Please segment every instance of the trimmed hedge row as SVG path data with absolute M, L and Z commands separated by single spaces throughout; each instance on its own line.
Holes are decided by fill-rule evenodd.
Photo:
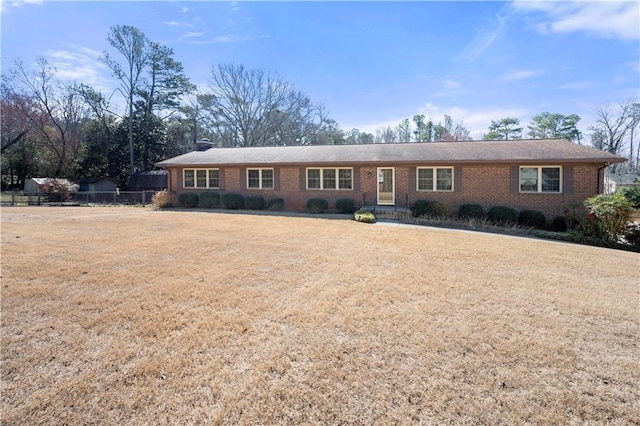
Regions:
M 267 202 L 263 196 L 244 196 L 238 193 L 221 193 L 210 191 L 206 192 L 183 192 L 178 195 L 178 206 L 189 208 L 198 207 L 206 209 L 220 208 L 232 210 L 244 209 L 253 210 L 260 210 L 267 209 L 276 211 L 285 209 L 284 199 L 280 198 L 276 198 L 272 199 Z
M 494 206 L 485 212 L 484 208 L 478 204 L 462 204 L 459 209 L 457 215 L 459 219 L 486 219 L 491 222 L 497 224 L 518 224 L 525 227 L 544 228 L 546 222 L 546 218 L 542 212 L 535 210 L 524 210 L 520 212 L 510 207 L 504 206 Z M 411 210 L 415 217 L 427 216 L 436 217 L 451 217 L 455 216 L 453 207 L 447 204 L 438 201 L 426 200 L 421 199 L 415 201 Z M 559 217 L 554 220 L 553 225 L 554 229 L 566 229 L 566 222 L 563 218 Z

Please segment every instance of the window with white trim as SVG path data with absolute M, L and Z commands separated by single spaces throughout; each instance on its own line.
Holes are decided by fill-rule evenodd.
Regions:
M 274 169 L 247 169 L 247 189 L 274 189 Z
M 307 189 L 330 190 L 353 190 L 353 168 L 307 168 Z
M 519 184 L 520 192 L 527 193 L 561 193 L 561 166 L 521 166 L 519 170 Z
M 183 169 L 183 188 L 203 188 L 220 189 L 220 180 L 219 169 Z
M 417 167 L 417 185 L 416 187 L 418 191 L 442 191 L 449 192 L 453 191 L 453 167 Z

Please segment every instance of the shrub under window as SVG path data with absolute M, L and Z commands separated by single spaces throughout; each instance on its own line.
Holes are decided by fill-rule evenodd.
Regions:
M 535 210 L 522 210 L 518 216 L 518 223 L 523 226 L 530 227 L 539 228 L 543 228 L 545 225 L 546 219 L 543 213 L 539 211 Z
M 482 206 L 478 204 L 464 204 L 460 207 L 458 217 L 461 218 L 475 218 L 479 219 L 484 217 L 484 210 Z
M 224 209 L 228 209 L 235 210 L 244 208 L 244 199 L 243 195 L 235 193 L 223 193 L 220 198 L 221 205 Z
M 189 192 L 184 192 L 179 194 L 178 199 L 179 205 L 185 207 L 189 207 L 189 208 L 197 206 L 199 201 L 199 197 L 197 193 Z
M 307 205 L 307 210 L 312 213 L 321 213 L 325 212 L 328 208 L 328 203 L 325 199 L 317 198 L 312 198 L 308 200 Z
M 518 212 L 514 209 L 509 207 L 503 206 L 495 206 L 490 208 L 487 214 L 488 219 L 493 223 L 502 224 L 516 223 L 518 218 Z
M 203 192 L 199 194 L 200 201 L 199 202 L 199 206 L 203 208 L 215 208 L 220 206 L 220 195 L 216 192 Z
M 264 198 L 260 196 L 249 196 L 244 199 L 244 208 L 250 210 L 261 210 L 265 207 L 266 202 Z
M 355 207 L 355 203 L 353 199 L 347 198 L 341 198 L 336 201 L 336 210 L 341 213 L 345 213 L 350 214 L 355 212 L 356 211 Z

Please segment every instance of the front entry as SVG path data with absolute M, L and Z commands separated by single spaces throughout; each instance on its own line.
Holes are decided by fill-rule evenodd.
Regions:
M 394 168 L 378 168 L 378 178 L 377 197 L 379 205 L 395 205 L 395 196 L 394 173 Z

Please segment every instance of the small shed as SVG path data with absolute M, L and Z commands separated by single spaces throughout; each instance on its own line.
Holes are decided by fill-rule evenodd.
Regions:
M 26 180 L 24 190 L 25 195 L 37 195 L 42 193 L 41 186 L 45 184 L 48 181 L 54 181 L 58 183 L 67 187 L 71 187 L 73 185 L 70 181 L 66 179 L 54 178 L 49 178 L 43 177 L 41 178 L 31 178 Z
M 126 188 L 127 191 L 159 191 L 167 189 L 167 182 L 168 170 L 149 170 L 147 171 L 142 171 L 134 173 L 130 178 Z
M 113 179 L 108 177 L 102 178 L 97 178 L 85 177 L 80 179 L 79 184 L 79 191 L 84 192 L 113 192 L 117 191 L 117 182 Z

